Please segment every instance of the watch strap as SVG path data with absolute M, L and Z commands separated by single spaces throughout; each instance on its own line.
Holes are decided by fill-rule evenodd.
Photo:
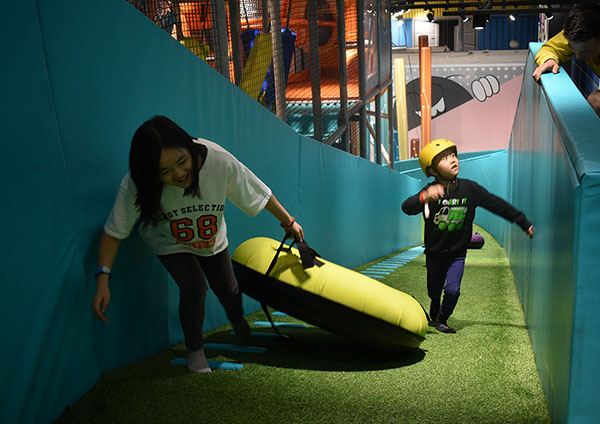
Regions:
M 94 276 L 96 279 L 99 275 L 104 274 L 111 275 L 111 269 L 105 266 L 100 266 L 97 270 Z

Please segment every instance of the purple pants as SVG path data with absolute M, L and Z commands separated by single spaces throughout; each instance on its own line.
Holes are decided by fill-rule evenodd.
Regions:
M 460 286 L 464 270 L 465 256 L 447 259 L 441 259 L 427 255 L 426 258 L 428 295 L 433 302 L 439 302 L 443 290 L 444 294 L 440 309 L 440 314 L 446 319 L 451 316 L 457 303 L 460 293 Z
M 205 313 L 205 303 L 207 287 L 206 280 L 224 308 L 228 319 L 233 322 L 241 320 L 243 316 L 242 301 L 242 296 L 235 278 L 228 249 L 213 256 L 205 257 L 187 253 L 181 253 L 157 256 L 158 258 L 178 285 L 180 294 L 179 311 L 179 316 L 185 340 L 185 344 L 189 351 L 199 350 L 204 344 L 203 333 L 203 324 Z

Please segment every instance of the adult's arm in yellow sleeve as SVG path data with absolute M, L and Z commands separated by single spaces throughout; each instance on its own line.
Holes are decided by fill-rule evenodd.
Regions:
M 562 31 L 542 45 L 535 57 L 536 65 L 541 65 L 549 59 L 553 59 L 560 65 L 572 58 L 574 54 L 573 50 L 569 46 L 568 41 L 564 35 L 564 31 Z
M 569 47 L 568 40 L 565 38 L 563 30 L 553 37 L 541 47 L 535 57 L 535 61 L 538 66 L 534 71 L 532 76 L 538 82 L 541 74 L 548 71 L 552 71 L 554 73 L 558 73 L 560 65 L 569 60 L 574 54 L 573 50 Z

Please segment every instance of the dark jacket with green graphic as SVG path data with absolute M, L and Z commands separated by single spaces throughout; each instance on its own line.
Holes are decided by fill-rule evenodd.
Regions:
M 466 255 L 466 246 L 470 242 L 472 234 L 472 228 L 476 207 L 480 206 L 504 218 L 513 223 L 517 223 L 524 231 L 528 230 L 531 224 L 523 213 L 501 198 L 490 193 L 476 182 L 466 179 L 458 179 L 449 185 L 444 197 L 436 202 L 429 202 L 430 213 L 429 218 L 425 220 L 424 238 L 425 242 L 425 254 L 447 257 L 456 257 Z M 424 205 L 419 202 L 419 192 L 417 194 L 406 199 L 402 205 L 402 210 L 409 215 L 415 215 L 424 212 Z M 425 190 L 435 182 L 429 184 L 422 189 Z

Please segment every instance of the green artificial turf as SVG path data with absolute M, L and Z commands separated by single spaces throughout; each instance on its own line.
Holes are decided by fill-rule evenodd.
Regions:
M 317 328 L 281 330 L 292 337 L 286 342 L 252 337 L 251 345 L 267 347 L 268 353 L 250 353 L 207 351 L 207 359 L 240 362 L 245 368 L 237 371 L 216 370 L 207 376 L 188 373 L 185 367 L 170 364 L 171 359 L 186 356 L 185 348 L 181 344 L 151 357 L 104 374 L 99 382 L 75 404 L 66 409 L 57 423 L 326 423 L 551 423 L 511 271 L 504 251 L 488 233 L 478 228 L 486 241 L 483 250 L 469 250 L 458 306 L 448 323 L 458 330 L 457 334 L 441 334 L 431 327 L 420 349 L 401 353 L 383 353 L 364 348 Z M 382 282 L 413 295 L 428 310 L 424 254 L 394 272 Z M 206 342 L 234 343 L 228 325 L 206 334 Z M 248 316 L 249 322 L 266 319 L 261 311 Z M 275 317 L 278 321 L 295 321 L 292 317 Z M 267 327 L 256 331 L 271 332 Z

